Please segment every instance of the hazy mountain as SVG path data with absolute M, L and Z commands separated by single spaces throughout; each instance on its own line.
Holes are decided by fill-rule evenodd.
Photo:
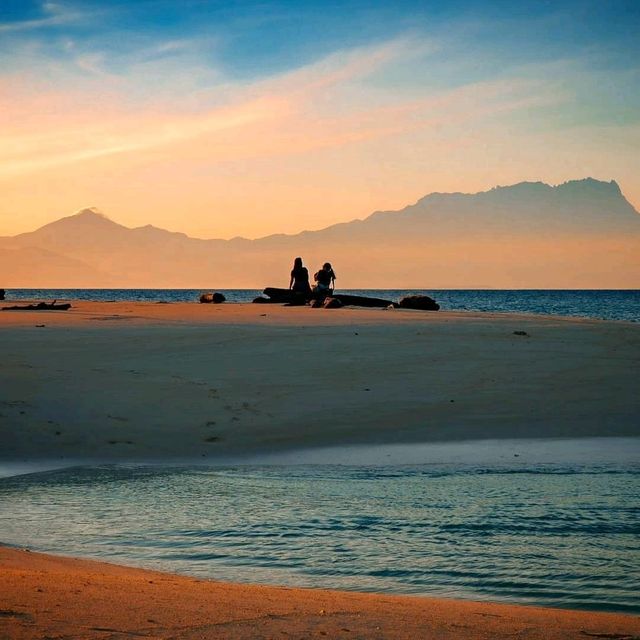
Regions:
M 7 274 L 10 282 L 27 282 L 29 287 L 40 287 L 39 282 L 45 282 L 45 287 L 53 286 L 55 282 L 72 283 L 75 288 L 93 288 L 95 282 L 100 282 L 107 286 L 113 285 L 109 275 L 101 272 L 83 262 L 37 247 L 28 247 L 12 249 L 7 249 L 0 245 L 0 278 L 4 282 Z M 46 276 L 39 270 L 46 271 Z
M 522 183 L 475 194 L 431 194 L 399 211 L 379 211 L 366 218 L 294 235 L 274 235 L 259 239 L 203 240 L 149 226 L 130 229 L 114 222 L 90 208 L 31 232 L 0 240 L 0 287 L 86 287 L 90 286 L 218 288 L 286 286 L 292 258 L 300 254 L 312 270 L 328 259 L 335 265 L 341 287 L 419 287 L 434 288 L 465 287 L 548 288 L 636 288 L 640 286 L 640 216 L 626 200 L 615 182 L 602 182 L 588 178 L 553 187 L 543 183 Z

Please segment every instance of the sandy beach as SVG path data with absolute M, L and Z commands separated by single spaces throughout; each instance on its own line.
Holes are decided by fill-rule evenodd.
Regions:
M 43 638 L 114 638 L 134 637 L 187 639 L 204 638 L 246 639 L 287 638 L 445 639 L 449 638 L 488 639 L 523 637 L 540 640 L 599 638 L 630 640 L 640 635 L 640 617 L 620 614 L 585 612 L 427 598 L 219 583 L 83 560 L 65 558 L 0 547 L 0 577 L 3 587 L 0 597 L 0 637 L 16 640 Z
M 223 305 L 75 302 L 68 312 L 0 312 L 3 366 L 0 370 L 0 466 L 24 465 L 24 470 L 96 461 L 199 461 L 213 463 L 236 457 L 287 455 L 295 463 L 297 451 L 324 451 L 329 460 L 353 462 L 379 444 L 394 448 L 393 463 L 409 460 L 406 451 L 432 448 L 436 459 L 447 441 L 486 441 L 486 447 L 471 443 L 465 455 L 503 455 L 497 442 L 538 439 L 632 437 L 640 436 L 640 396 L 636 377 L 640 356 L 640 326 L 630 323 L 519 315 L 363 309 L 318 310 L 274 305 L 229 304 Z M 0 638 L 70 637 L 233 638 L 317 637 L 404 638 L 633 638 L 640 635 L 640 620 L 634 616 L 412 597 L 220 583 L 0 547 Z M 544 459 L 544 443 L 534 455 Z
M 364 309 L 325 310 L 271 305 L 228 304 L 224 305 L 75 302 L 67 312 L 0 312 L 3 366 L 0 372 L 0 436 L 4 444 L 0 456 L 4 462 L 81 459 L 97 460 L 207 458 L 324 446 L 512 438 L 636 436 L 640 434 L 640 397 L 636 375 L 640 358 L 640 326 L 630 323 L 519 315 Z

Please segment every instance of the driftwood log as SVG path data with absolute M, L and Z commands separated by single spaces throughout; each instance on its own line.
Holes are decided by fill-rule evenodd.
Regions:
M 333 294 L 329 297 L 339 300 L 345 306 L 349 305 L 353 306 L 372 307 L 385 308 L 391 305 L 395 305 L 393 301 L 378 298 L 344 294 Z M 264 289 L 263 294 L 269 298 L 268 302 L 278 303 L 299 304 L 300 296 L 287 289 L 268 287 Z
M 394 302 L 389 300 L 378 298 L 344 294 L 333 294 L 333 298 L 337 299 L 344 305 L 350 305 L 368 307 L 385 308 L 391 306 L 395 306 Z
M 66 303 L 56 304 L 56 300 L 52 303 L 48 303 L 42 302 L 35 304 L 25 305 L 19 306 L 19 305 L 7 307 L 3 307 L 2 310 L 19 311 L 30 311 L 53 310 L 60 310 L 65 311 L 71 308 L 72 304 Z

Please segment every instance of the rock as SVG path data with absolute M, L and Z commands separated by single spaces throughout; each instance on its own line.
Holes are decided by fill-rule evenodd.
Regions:
M 0 289 L 0 300 L 4 300 L 5 298 L 5 293 L 6 293 L 4 289 Z
M 223 294 L 217 292 L 215 293 L 205 293 L 201 294 L 199 299 L 200 303 L 210 303 L 219 304 L 224 302 L 227 300 Z
M 266 298 L 262 296 L 257 296 L 259 297 L 254 298 L 252 302 L 258 304 L 273 304 L 274 302 L 273 300 Z
M 324 300 L 315 298 L 311 303 L 311 308 L 322 308 Z
M 328 309 L 342 308 L 344 306 L 342 302 L 338 299 L 333 297 L 328 297 L 324 299 L 323 308 Z
M 432 311 L 437 311 L 440 307 L 433 299 L 425 295 L 413 295 L 402 298 L 399 303 L 399 308 L 414 309 Z
M 525 331 L 520 330 L 518 331 L 514 331 L 513 333 L 514 335 L 523 336 L 528 336 L 529 334 Z

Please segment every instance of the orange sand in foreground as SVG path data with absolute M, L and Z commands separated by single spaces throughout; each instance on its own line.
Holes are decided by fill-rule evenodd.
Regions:
M 228 640 L 282 638 L 440 639 L 458 638 L 473 639 L 525 638 L 532 640 L 603 638 L 630 640 L 640 636 L 640 618 L 630 615 L 573 611 L 427 598 L 219 583 L 89 561 L 58 557 L 0 547 L 0 637 L 16 640 L 43 638 L 98 638 L 102 640 L 128 637 L 167 638 L 179 640 L 224 638 Z

